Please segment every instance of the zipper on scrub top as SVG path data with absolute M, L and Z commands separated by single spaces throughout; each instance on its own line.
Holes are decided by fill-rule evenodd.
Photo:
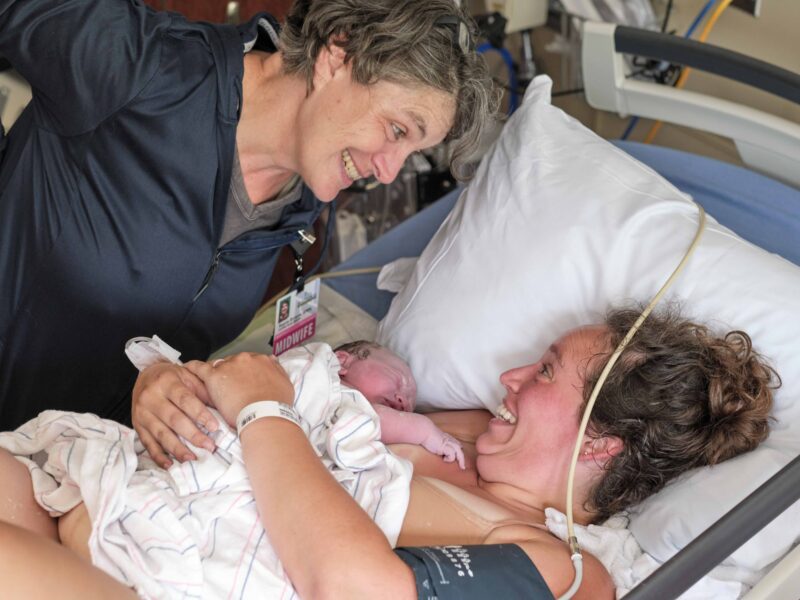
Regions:
M 221 252 L 221 249 L 217 249 L 211 264 L 201 285 L 192 300 L 193 303 L 197 301 L 202 294 L 206 291 L 210 284 L 219 265 Z
M 193 303 L 197 301 L 207 289 L 210 285 L 219 266 L 221 256 L 223 253 L 244 252 L 248 252 L 260 250 L 266 250 L 291 244 L 293 250 L 297 251 L 296 244 L 304 249 L 310 246 L 315 241 L 315 237 L 307 231 L 300 229 L 277 237 L 274 242 L 257 248 L 250 247 L 240 249 L 225 247 L 217 249 L 215 253 L 210 266 L 200 287 L 192 299 Z

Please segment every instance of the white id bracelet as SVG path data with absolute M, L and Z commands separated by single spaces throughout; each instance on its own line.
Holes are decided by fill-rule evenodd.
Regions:
M 302 429 L 299 416 L 292 406 L 278 401 L 259 401 L 248 405 L 239 412 L 236 420 L 238 436 L 240 436 L 245 427 L 254 421 L 261 418 L 274 417 L 282 418 L 292 422 Z

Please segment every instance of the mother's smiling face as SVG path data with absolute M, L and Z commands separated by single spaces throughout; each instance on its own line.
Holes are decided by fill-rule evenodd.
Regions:
M 607 351 L 606 330 L 601 326 L 590 326 L 571 331 L 552 344 L 538 362 L 506 371 L 499 379 L 507 391 L 500 412 L 505 418 L 496 418 L 491 420 L 487 431 L 478 438 L 476 445 L 479 454 L 477 464 L 481 477 L 489 481 L 520 481 L 520 474 L 534 470 L 539 473 L 564 470 L 573 449 L 578 432 L 581 415 L 580 410 L 584 403 L 584 383 L 587 367 L 596 368 L 591 358 Z
M 385 80 L 369 85 L 360 84 L 352 80 L 350 63 L 344 63 L 344 50 L 333 44 L 318 54 L 312 89 L 300 108 L 296 125 L 297 145 L 296 166 L 299 173 L 318 198 L 324 201 L 331 201 L 340 190 L 349 187 L 355 180 L 372 176 L 384 184 L 394 180 L 407 157 L 412 153 L 441 143 L 452 127 L 455 111 L 455 101 L 452 96 L 430 87 L 403 85 Z

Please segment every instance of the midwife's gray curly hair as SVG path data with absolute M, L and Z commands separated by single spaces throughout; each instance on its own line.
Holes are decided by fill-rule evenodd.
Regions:
M 453 25 L 436 24 L 438 18 L 457 15 L 469 29 L 473 45 L 477 34 L 474 23 L 453 0 L 296 0 L 289 12 L 281 32 L 281 48 L 284 72 L 303 76 L 311 90 L 316 56 L 330 42 L 345 50 L 345 61 L 351 63 L 354 82 L 367 85 L 383 80 L 407 85 L 428 86 L 454 96 L 456 108 L 454 123 L 446 139 L 450 143 L 452 172 L 459 179 L 468 179 L 471 175 L 467 163 L 478 147 L 483 132 L 497 109 L 498 96 L 491 83 L 483 57 L 472 48 L 464 53 L 453 41 Z

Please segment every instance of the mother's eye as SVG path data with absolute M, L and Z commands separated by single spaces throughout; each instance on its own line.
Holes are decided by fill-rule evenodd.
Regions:
M 543 375 L 548 378 L 552 378 L 552 369 L 551 365 L 547 363 L 543 363 L 539 369 L 539 374 Z

